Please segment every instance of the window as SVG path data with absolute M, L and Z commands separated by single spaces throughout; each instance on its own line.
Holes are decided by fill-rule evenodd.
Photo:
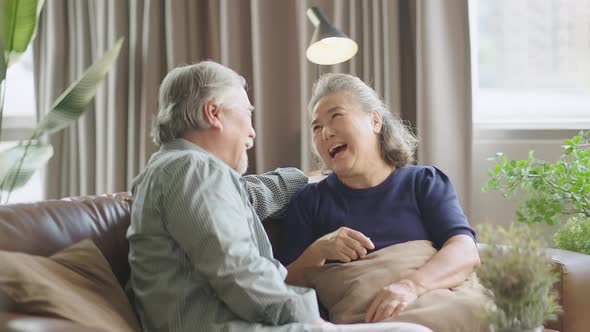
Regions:
M 13 140 L 26 139 L 31 132 L 34 127 L 36 121 L 35 110 L 35 102 L 32 47 L 29 47 L 21 56 L 16 63 L 13 64 L 8 68 L 5 83 L 7 83 L 4 107 L 3 132 L 3 140 Z
M 16 62 L 8 68 L 5 82 L 6 88 L 2 127 L 2 141 L 0 144 L 0 149 L 4 149 L 15 145 L 17 141 L 29 138 L 36 123 L 36 118 L 33 67 L 33 56 L 32 49 L 30 46 Z M 42 182 L 43 184 L 42 172 L 37 171 L 31 180 L 23 187 L 11 193 L 9 203 L 23 202 L 28 201 L 35 201 L 43 199 Z M 5 198 L 8 193 L 3 193 L 3 201 Z
M 475 128 L 514 129 L 577 129 L 590 128 L 590 0 L 471 0 L 469 4 L 471 25 L 474 122 Z

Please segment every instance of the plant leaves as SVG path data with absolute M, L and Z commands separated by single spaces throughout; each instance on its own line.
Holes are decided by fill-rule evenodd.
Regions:
M 53 155 L 53 147 L 48 144 L 42 144 L 38 143 L 29 145 L 26 155 L 17 177 L 17 169 L 27 145 L 22 143 L 18 145 L 0 152 L 0 190 L 4 191 L 8 191 L 16 175 L 16 181 L 13 190 L 24 186 L 30 179 L 38 168 L 42 167 Z
M 4 49 L 5 61 L 8 65 L 15 62 L 18 58 L 27 48 L 30 42 L 34 37 L 37 27 L 38 18 L 45 0 L 3 0 L 4 4 L 2 13 L 3 17 L 3 31 Z
M 36 21 L 33 32 L 31 36 L 31 40 L 32 40 L 37 36 L 39 18 L 45 2 L 45 0 L 38 0 L 37 7 L 36 17 Z
M 497 164 L 496 164 L 494 168 L 494 172 L 495 174 L 499 174 L 502 170 L 501 166 Z
M 4 14 L 0 14 L 0 83 L 5 79 L 7 66 L 6 61 L 4 47 L 4 23 L 5 21 Z M 4 1 L 6 0 L 0 0 L 0 8 L 4 9 Z
M 532 223 L 542 222 L 552 225 L 558 223 L 566 217 L 573 214 L 581 214 L 590 219 L 590 140 L 590 132 L 581 131 L 578 136 L 564 140 L 564 153 L 558 160 L 553 163 L 534 158 L 533 150 L 529 151 L 528 160 L 510 161 L 503 155 L 496 162 L 493 179 L 489 180 L 481 190 L 497 189 L 504 198 L 519 197 L 524 200 L 517 213 L 517 220 Z
M 573 139 L 573 142 L 576 144 L 580 143 L 580 142 L 582 138 L 579 134 L 577 137 L 576 135 Z
M 64 92 L 54 103 L 50 112 L 45 115 L 35 130 L 36 136 L 45 132 L 52 133 L 60 130 L 70 125 L 74 122 L 87 110 L 87 106 L 94 97 L 98 87 L 117 58 L 123 43 L 125 37 L 121 37 L 111 49 L 107 51 L 104 55 L 85 71 L 79 79 L 68 87 Z

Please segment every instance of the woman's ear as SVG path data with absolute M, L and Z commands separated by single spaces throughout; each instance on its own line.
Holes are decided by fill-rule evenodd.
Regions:
M 218 104 L 217 104 L 211 99 L 204 104 L 202 110 L 203 114 L 203 118 L 208 125 L 212 128 L 222 129 L 223 126 L 220 118 L 222 113 L 220 108 Z
M 372 112 L 371 114 L 373 131 L 374 131 L 375 134 L 379 134 L 381 132 L 382 126 L 382 120 L 383 122 L 382 114 L 378 112 Z

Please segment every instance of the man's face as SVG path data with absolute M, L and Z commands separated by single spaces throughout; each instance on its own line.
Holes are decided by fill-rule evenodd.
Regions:
M 246 92 L 243 88 L 235 88 L 230 91 L 226 97 L 228 102 L 222 105 L 223 113 L 223 135 L 227 147 L 224 154 L 226 163 L 235 170 L 241 174 L 245 173 L 248 167 L 248 158 L 246 150 L 254 146 L 255 131 L 252 126 L 252 112 L 254 108 L 250 103 L 249 99 Z

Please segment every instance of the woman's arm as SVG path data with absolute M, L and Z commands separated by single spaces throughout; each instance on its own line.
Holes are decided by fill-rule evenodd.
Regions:
M 479 266 L 479 255 L 474 241 L 475 233 L 473 229 L 469 224 L 462 208 L 451 180 L 440 170 L 435 167 L 426 167 L 416 176 L 416 196 L 418 205 L 423 223 L 428 232 L 435 247 L 440 249 L 423 267 L 407 278 L 407 284 L 412 283 L 419 296 L 428 290 L 454 287 L 463 282 L 475 267 Z
M 455 287 L 465 281 L 472 271 L 480 265 L 479 254 L 473 238 L 467 235 L 455 235 L 446 241 L 440 250 L 425 264 L 419 269 L 404 279 L 382 289 L 375 298 L 367 311 L 366 322 L 378 322 L 399 312 L 421 295 L 435 289 L 446 289 Z
M 348 262 L 365 257 L 367 253 L 367 249 L 374 249 L 374 244 L 364 234 L 346 227 L 341 227 L 336 231 L 328 234 L 320 238 L 307 247 L 299 257 L 287 266 L 288 273 L 285 282 L 292 285 L 305 287 L 309 287 L 304 277 L 304 269 L 311 267 L 320 266 L 324 264 L 326 260 L 336 260 L 344 262 Z
M 443 246 L 426 264 L 411 275 L 406 278 L 409 283 L 413 284 L 418 296 L 430 290 L 452 288 L 457 286 L 467 279 L 467 278 L 480 264 L 480 260 L 478 250 L 473 239 L 469 236 L 465 235 L 455 235 L 445 242 Z

